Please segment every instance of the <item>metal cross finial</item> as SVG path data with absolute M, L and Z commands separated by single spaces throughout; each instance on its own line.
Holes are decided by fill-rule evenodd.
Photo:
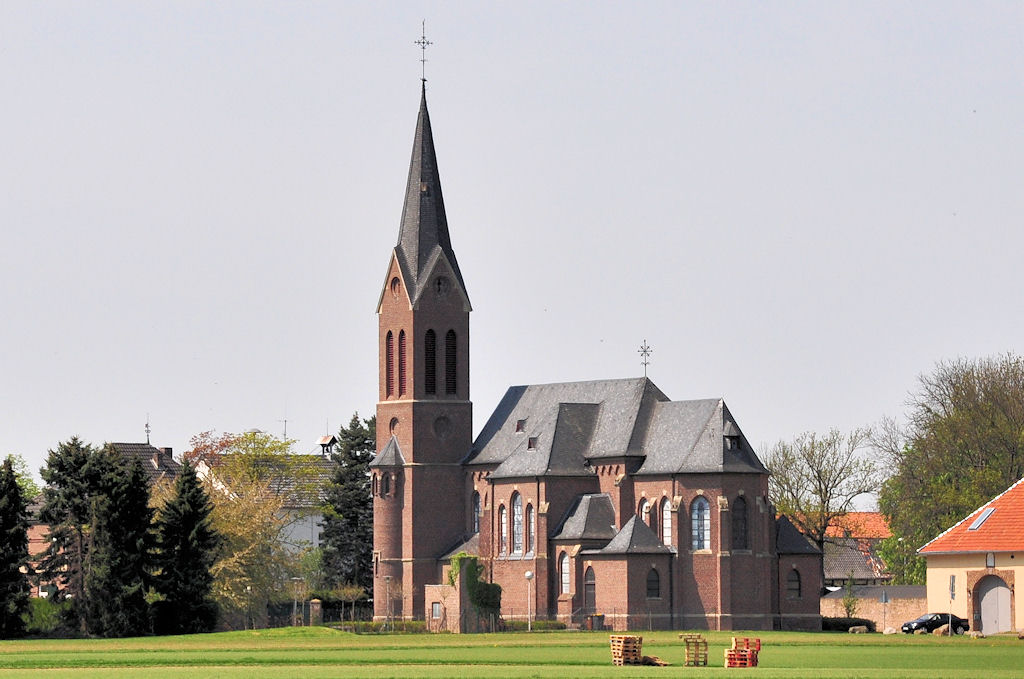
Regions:
M 150 435 L 151 431 L 149 419 L 149 415 L 147 412 L 147 417 L 145 426 L 146 440 L 147 445 L 151 444 L 150 443 Z
M 425 34 L 425 19 L 422 22 L 421 38 L 413 42 L 421 48 L 421 80 L 426 83 L 425 72 L 425 62 L 426 64 L 425 52 L 427 47 L 433 44 L 432 41 L 427 40 Z
M 638 351 L 642 358 L 641 362 L 644 367 L 644 376 L 647 377 L 647 367 L 650 363 L 649 358 L 653 351 L 653 350 L 647 343 L 645 339 Z

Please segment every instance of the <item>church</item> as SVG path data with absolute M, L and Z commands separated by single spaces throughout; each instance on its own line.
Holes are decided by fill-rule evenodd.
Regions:
M 558 620 L 574 625 L 588 619 L 613 629 L 820 629 L 821 554 L 768 502 L 768 474 L 722 398 L 673 401 L 646 377 L 510 387 L 474 441 L 470 391 L 470 299 L 450 238 L 423 84 L 397 246 L 392 250 L 379 300 L 379 392 L 377 410 L 377 454 L 371 466 L 374 520 L 374 618 L 427 619 L 460 618 L 459 604 L 443 593 L 450 557 L 462 551 L 478 557 L 485 579 L 502 587 L 502 615 L 511 619 Z

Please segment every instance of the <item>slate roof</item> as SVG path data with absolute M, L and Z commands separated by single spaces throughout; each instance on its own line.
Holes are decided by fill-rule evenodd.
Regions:
M 276 466 L 272 458 L 256 463 L 270 472 L 270 485 L 277 494 L 285 497 L 284 507 L 292 509 L 306 509 L 318 506 L 322 503 L 326 488 L 339 464 L 330 458 L 320 455 L 280 455 L 282 464 Z M 299 478 L 289 472 L 293 465 L 301 468 L 303 475 Z
M 977 509 L 964 519 L 944 532 L 921 548 L 918 552 L 925 556 L 936 554 L 970 552 L 1017 552 L 1024 551 L 1024 477 L 1002 493 Z M 982 522 L 977 522 L 986 511 L 990 515 Z
M 423 87 L 408 177 L 398 242 L 394 251 L 414 307 L 427 285 L 429 277 L 440 258 L 446 261 L 469 308 L 468 294 L 450 240 L 428 110 Z
M 450 550 L 439 558 L 441 561 L 448 560 L 455 555 L 461 552 L 477 557 L 480 553 L 480 537 L 479 533 L 474 533 L 471 537 Z
M 892 577 L 887 574 L 883 563 L 876 553 L 877 540 L 852 538 L 831 538 L 825 543 L 824 556 L 824 575 L 826 580 L 849 580 L 851 572 L 853 579 L 866 580 L 874 580 Z
M 128 459 L 136 458 L 140 460 L 151 484 L 163 478 L 174 480 L 180 474 L 181 464 L 174 460 L 170 449 L 162 450 L 147 443 L 116 442 L 110 444 L 117 453 Z
M 665 554 L 674 553 L 674 550 L 663 544 L 647 524 L 634 515 L 605 547 L 599 550 L 583 550 L 584 555 L 592 553 L 606 555 L 639 554 Z
M 606 493 L 580 495 L 569 510 L 565 519 L 555 533 L 553 540 L 570 540 L 574 541 L 597 540 L 610 540 L 616 536 L 614 507 L 610 495 Z
M 510 387 L 480 433 L 465 463 L 472 465 L 496 465 L 491 478 L 506 478 L 543 475 L 592 475 L 589 463 L 610 458 L 634 458 L 642 461 L 638 474 L 658 474 L 728 472 L 766 473 L 767 471 L 743 436 L 722 399 L 672 401 L 647 378 L 623 379 Z M 729 448 L 726 436 L 734 445 Z
M 820 550 L 803 535 L 791 522 L 786 516 L 780 516 L 776 521 L 776 550 L 778 554 L 821 554 Z
M 404 456 L 402 455 L 398 441 L 396 437 L 392 436 L 381 452 L 373 458 L 369 466 L 372 468 L 383 467 L 399 467 L 405 464 Z

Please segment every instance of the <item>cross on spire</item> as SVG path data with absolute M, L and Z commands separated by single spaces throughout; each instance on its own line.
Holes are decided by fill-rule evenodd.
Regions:
M 425 21 L 423 19 L 421 29 L 421 38 L 413 42 L 421 48 L 421 79 L 424 83 L 426 82 L 425 73 L 425 64 L 427 60 L 425 57 L 425 52 L 427 47 L 433 44 L 432 41 L 427 40 L 425 34 Z
M 642 358 L 641 362 L 644 367 L 644 377 L 647 377 L 647 367 L 650 363 L 649 358 L 653 351 L 653 350 L 647 343 L 645 338 L 638 351 Z

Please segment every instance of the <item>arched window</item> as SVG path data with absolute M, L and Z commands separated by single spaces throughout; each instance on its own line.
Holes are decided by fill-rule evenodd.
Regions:
M 499 517 L 500 551 L 501 554 L 506 554 L 508 550 L 508 533 L 507 512 L 505 507 L 502 504 L 499 508 Z
M 424 361 L 425 368 L 424 377 L 424 389 L 426 394 L 436 394 L 436 335 L 433 329 L 426 330 L 424 341 L 424 348 L 425 352 Z
M 387 497 L 390 493 L 390 475 L 387 473 L 383 473 L 381 480 L 381 497 Z
M 706 498 L 699 496 L 694 501 L 691 506 L 691 523 L 692 545 L 693 550 L 699 550 L 710 549 L 710 511 L 709 504 Z
M 399 395 L 402 396 L 406 394 L 406 334 L 403 329 L 399 334 L 398 345 L 398 385 Z
M 732 550 L 748 550 L 747 519 L 747 504 L 744 497 L 740 496 L 733 501 L 731 521 L 732 523 Z
M 651 521 L 650 512 L 650 504 L 646 498 L 641 500 L 638 511 L 638 513 L 641 521 L 646 524 L 650 525 Z
M 372 485 L 371 494 L 375 496 L 378 494 L 378 478 L 375 473 L 372 478 Z
M 516 492 L 512 498 L 512 550 L 514 554 L 523 554 L 523 540 L 524 534 L 522 497 Z
M 389 397 L 393 395 L 394 391 L 394 339 L 392 331 L 387 332 L 385 346 L 385 374 L 386 396 Z
M 670 546 L 672 543 L 672 530 L 671 503 L 668 498 L 664 498 L 660 506 L 661 518 L 661 526 L 662 540 L 664 544 Z
M 796 569 L 792 569 L 787 576 L 787 583 L 786 585 L 787 599 L 798 599 L 802 597 L 801 586 L 801 578 L 799 573 Z
M 446 394 L 453 395 L 457 393 L 457 339 L 454 330 L 450 330 L 446 333 L 445 344 L 445 388 Z
M 472 498 L 472 533 L 479 533 L 479 521 L 481 509 L 481 500 L 479 492 L 474 491 Z
M 571 576 L 569 564 L 569 558 L 566 552 L 562 552 L 559 561 L 560 584 L 561 582 L 560 592 L 563 594 L 570 594 L 570 588 Z
M 592 567 L 588 567 L 585 573 L 584 582 L 584 614 L 593 614 L 596 610 L 596 583 L 594 571 Z
M 660 576 L 658 572 L 655 568 L 651 568 L 647 576 L 646 587 L 647 591 L 646 598 L 660 598 Z
M 527 552 L 536 552 L 536 519 L 534 509 L 532 505 L 527 505 L 526 515 L 527 519 L 527 537 L 528 541 L 526 546 Z

